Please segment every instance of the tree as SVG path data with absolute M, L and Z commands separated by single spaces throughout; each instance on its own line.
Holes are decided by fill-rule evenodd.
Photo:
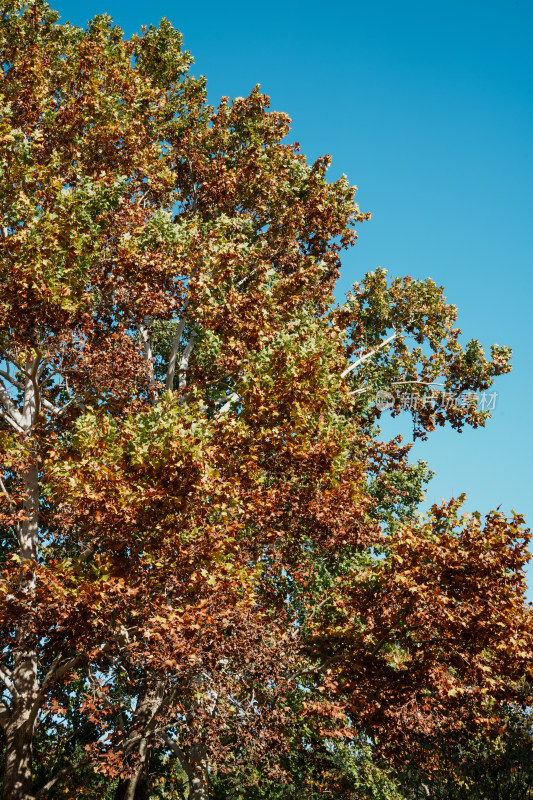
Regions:
M 529 708 L 520 711 L 515 708 L 503 708 L 499 727 L 491 738 L 484 735 L 473 736 L 469 741 L 442 742 L 440 756 L 443 768 L 440 773 L 426 775 L 415 768 L 399 777 L 403 795 L 410 800 L 466 800 L 472 798 L 483 800 L 527 800 L 531 797 L 533 789 L 531 712 Z M 523 684 L 524 700 L 530 695 L 530 686 Z
M 90 795 L 86 770 L 116 781 L 115 800 L 151 797 L 154 766 L 174 760 L 175 775 L 187 776 L 190 800 L 208 797 L 209 775 L 256 764 L 273 780 L 287 780 L 290 749 L 312 753 L 311 741 L 370 739 L 392 757 L 404 741 L 421 753 L 438 736 L 455 736 L 492 723 L 494 708 L 517 697 L 515 683 L 530 669 L 531 633 L 523 599 L 527 536 L 520 517 L 461 518 L 453 501 L 421 521 L 415 511 L 428 470 L 408 464 L 408 445 L 378 440 L 376 392 L 386 390 L 395 414 L 401 410 L 395 387 L 410 385 L 417 399 L 411 410 L 418 435 L 425 436 L 436 424 L 483 425 L 489 413 L 457 398 L 490 388 L 494 376 L 509 371 L 509 349 L 495 346 L 487 359 L 477 341 L 461 347 L 455 311 L 432 281 L 388 280 L 383 270 L 368 274 L 339 308 L 332 298 L 342 250 L 356 242 L 355 224 L 371 216 L 359 210 L 347 178 L 327 182 L 328 157 L 309 165 L 297 146 L 282 143 L 290 127 L 286 115 L 272 112 L 259 90 L 213 109 L 206 104 L 204 82 L 187 75 L 192 58 L 181 50 L 181 37 L 166 21 L 126 41 L 107 16 L 97 17 L 83 30 L 60 24 L 45 3 L 3 1 L 0 28 L 3 75 L 0 276 L 2 490 L 2 726 L 5 742 L 4 798 L 51 797 L 60 786 L 75 796 Z M 55 740 L 55 759 L 33 745 L 50 735 Z M 86 786 L 74 785 L 76 769 Z

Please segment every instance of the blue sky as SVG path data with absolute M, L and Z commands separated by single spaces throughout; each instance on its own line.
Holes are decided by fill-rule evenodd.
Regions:
M 153 0 L 150 4 L 117 0 L 62 0 L 53 4 L 65 19 L 81 26 L 96 13 L 108 12 L 128 34 L 165 16 L 183 33 L 185 46 L 195 57 L 194 73 L 207 76 L 210 100 L 215 103 L 221 95 L 245 96 L 257 82 L 272 99 L 272 107 L 288 112 L 293 120 L 293 136 L 311 159 L 328 152 L 333 158 L 331 178 L 344 173 L 359 187 L 359 206 L 374 213 L 371 221 L 361 226 L 358 246 L 345 257 L 339 296 L 367 271 L 382 265 L 395 275 L 429 276 L 445 287 L 447 299 L 459 307 L 459 322 L 466 339 L 478 337 L 486 348 L 495 342 L 513 347 L 513 373 L 497 381 L 497 407 L 486 428 L 462 433 L 440 430 L 414 448 L 414 456 L 425 458 L 436 473 L 427 493 L 430 503 L 467 491 L 469 507 L 485 512 L 499 505 L 533 517 L 531 480 L 533 398 L 531 309 L 533 301 L 532 240 L 533 228 L 533 4 L 528 0 L 512 2 L 422 0 L 319 3 L 308 2 L 222 3 L 206 0 L 201 4 Z M 397 419 L 385 429 L 410 434 L 410 428 Z M 533 567 L 530 571 L 530 593 L 533 600 Z

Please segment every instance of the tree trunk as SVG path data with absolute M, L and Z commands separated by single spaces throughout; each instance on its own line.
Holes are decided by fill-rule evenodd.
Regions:
M 13 687 L 9 719 L 3 723 L 6 740 L 6 753 L 4 773 L 2 784 L 2 800 L 33 800 L 32 777 L 33 739 L 40 698 L 38 679 L 38 657 L 35 645 L 35 636 L 27 628 L 23 617 L 17 625 L 15 641 L 15 661 L 12 673 L 12 681 Z M 37 463 L 32 462 L 23 477 L 25 493 L 24 506 L 25 518 L 18 530 L 19 546 L 19 555 L 22 560 L 35 560 L 37 556 L 39 525 L 39 492 Z M 35 586 L 33 573 L 24 579 L 20 588 L 30 606 Z
M 196 775 L 189 779 L 189 793 L 188 800 L 208 800 L 208 786 L 206 781 L 203 776 Z
M 6 741 L 6 753 L 4 773 L 2 785 L 2 800 L 31 800 L 34 796 L 32 790 L 32 770 L 33 742 L 36 720 L 40 703 L 40 696 L 37 671 L 37 651 L 30 645 L 21 643 L 21 649 L 15 657 L 15 664 L 12 674 L 12 680 L 15 690 L 12 697 L 12 706 L 10 716 L 3 724 Z
M 13 726 L 9 726 L 6 732 L 6 753 L 5 766 L 2 789 L 2 800 L 34 800 L 34 794 L 32 790 L 32 768 L 34 721 L 15 719 Z
M 115 792 L 114 800 L 150 800 L 151 794 L 150 780 L 148 774 L 148 760 L 139 767 L 135 775 L 132 779 L 120 779 Z
M 126 763 L 131 759 L 135 758 L 135 775 L 131 778 L 125 779 L 121 778 L 115 791 L 114 800 L 149 800 L 151 793 L 149 774 L 150 751 L 157 714 L 160 709 L 164 694 L 164 682 L 157 682 L 152 686 L 143 688 L 138 698 L 137 706 L 132 718 L 129 738 L 134 740 L 139 731 L 142 735 L 139 745 L 129 748 L 126 741 Z
M 180 759 L 187 776 L 189 783 L 189 791 L 188 800 L 208 800 L 208 761 L 206 748 L 201 745 L 193 745 L 189 750 L 186 758 Z

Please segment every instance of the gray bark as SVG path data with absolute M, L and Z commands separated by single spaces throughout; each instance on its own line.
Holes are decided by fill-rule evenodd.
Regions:
M 208 769 L 209 765 L 206 747 L 202 745 L 192 745 L 185 754 L 184 752 L 180 757 L 180 761 L 186 773 L 189 784 L 189 793 L 188 800 L 208 800 Z
M 22 560 L 30 559 L 34 560 L 37 558 L 39 537 L 39 496 L 38 467 L 35 461 L 28 468 L 23 477 L 24 483 L 24 492 L 25 496 L 24 505 L 25 518 L 19 530 L 19 555 Z M 29 590 L 33 585 L 31 582 L 27 589 Z
M 140 767 L 132 779 L 120 779 L 119 783 L 115 791 L 115 800 L 150 800 L 151 794 L 150 780 L 148 774 L 148 763 L 143 763 L 142 767 Z
M 40 703 L 40 687 L 38 681 L 38 656 L 32 631 L 26 631 L 21 620 L 16 636 L 15 662 L 11 675 L 11 709 L 8 717 L 3 718 L 2 723 L 6 739 L 6 757 L 2 788 L 2 800 L 33 800 L 32 777 L 33 740 L 37 715 Z M 24 507 L 25 518 L 18 530 L 20 559 L 36 560 L 38 549 L 39 519 L 39 501 L 38 466 L 34 461 L 23 476 L 25 493 Z M 30 577 L 25 579 L 21 588 L 30 601 L 34 586 L 34 579 Z
M 6 741 L 6 758 L 2 788 L 2 800 L 33 800 L 32 778 L 33 739 L 39 704 L 39 687 L 37 677 L 37 658 L 35 649 L 31 646 L 22 648 L 17 655 L 12 675 L 13 683 L 16 689 L 15 695 L 12 699 L 10 719 L 3 724 Z
M 116 790 L 114 800 L 148 800 L 150 796 L 150 785 L 148 771 L 149 767 L 151 743 L 153 738 L 157 715 L 160 710 L 164 694 L 164 685 L 161 681 L 151 688 L 145 689 L 138 699 L 138 703 L 132 718 L 130 733 L 125 745 L 126 759 L 135 759 L 135 772 L 133 777 L 120 780 Z
M 31 724 L 26 723 L 10 727 L 6 734 L 6 761 L 2 789 L 2 800 L 34 800 L 34 794 L 32 790 L 32 762 L 33 728 Z

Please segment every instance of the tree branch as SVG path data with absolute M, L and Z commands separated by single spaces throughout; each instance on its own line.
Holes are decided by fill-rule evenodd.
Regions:
M 62 659 L 61 655 L 56 656 L 53 661 L 41 685 L 41 695 L 53 680 L 58 680 L 70 670 L 79 665 L 86 657 L 86 653 L 79 653 L 66 660 L 60 667 L 59 665 Z M 98 654 L 103 654 L 111 649 L 111 643 L 107 642 L 98 648 Z
M 305 674 L 319 672 L 328 667 L 337 657 L 337 655 L 333 655 L 325 660 L 322 664 L 304 668 L 289 676 L 287 680 L 291 681 Z
M 178 371 L 178 387 L 181 389 L 186 387 L 186 374 L 191 356 L 197 341 L 197 335 L 196 331 L 193 331 L 180 359 Z
M 0 475 L 0 488 L 7 500 L 11 511 L 14 514 L 16 510 L 13 503 L 11 496 L 9 494 L 5 485 L 2 477 Z
M 0 380 L 0 402 L 5 407 L 0 409 L 0 416 L 20 433 L 26 432 L 22 426 L 23 421 L 22 416 L 13 402 L 3 382 Z
M 413 380 L 411 381 L 396 381 L 391 383 L 390 386 L 404 385 L 409 384 L 413 384 L 431 386 L 436 386 L 445 387 L 444 383 L 430 382 L 418 380 Z M 372 391 L 374 387 L 370 386 L 360 388 L 349 393 L 350 396 L 355 395 L 370 391 Z
M 8 362 L 15 366 L 17 370 L 28 377 L 28 374 L 24 368 L 17 362 L 15 358 L 8 353 L 4 348 L 0 347 L 0 352 Z
M 183 751 L 175 741 L 170 737 L 166 731 L 161 731 L 161 738 L 174 754 L 177 756 L 182 764 L 186 759 L 185 753 Z
M 232 404 L 243 399 L 236 392 L 232 392 L 229 397 L 227 401 L 219 410 L 216 414 L 216 418 L 218 418 L 225 413 L 230 410 Z
M 42 694 L 52 681 L 60 679 L 64 675 L 71 669 L 72 669 L 82 662 L 84 655 L 80 653 L 72 657 L 66 661 L 60 666 L 59 665 L 62 660 L 63 656 L 61 655 L 56 656 L 51 665 L 41 685 L 41 692 Z
M 10 671 L 6 668 L 0 666 L 0 680 L 2 680 L 6 687 L 13 696 L 17 695 L 18 692 L 12 679 L 12 675 Z
M 240 288 L 258 272 L 259 268 L 260 267 L 256 267 L 248 274 L 236 283 L 236 288 L 238 289 Z
M 7 380 L 16 388 L 21 390 L 24 388 L 22 383 L 14 378 L 10 373 L 4 370 L 0 370 L 0 376 Z
M 90 760 L 86 757 L 68 765 L 57 772 L 55 776 L 36 792 L 35 797 L 38 798 L 44 797 L 62 777 L 70 772 L 88 764 Z
M 431 381 L 413 380 L 407 381 L 395 381 L 390 385 L 397 385 L 412 384 L 432 386 L 438 386 L 445 387 L 445 383 L 439 383 Z
M 363 356 L 356 361 L 351 364 L 348 368 L 343 371 L 341 375 L 341 379 L 346 377 L 353 370 L 366 360 L 374 355 L 380 350 L 386 346 L 398 335 L 395 330 L 391 336 L 379 345 L 373 350 Z
M 88 673 L 89 681 L 93 690 L 108 708 L 115 710 L 115 706 L 111 700 L 102 690 L 94 674 L 91 666 L 89 664 Z M 122 709 L 119 705 L 117 712 L 117 719 L 118 727 L 124 736 L 126 733 Z
M 147 363 L 149 372 L 150 381 L 149 384 L 151 388 L 155 381 L 154 372 L 154 360 L 151 342 L 150 330 L 153 320 L 151 316 L 146 316 L 142 323 L 138 325 L 139 334 L 144 346 L 144 358 Z
M 170 391 L 173 389 L 177 356 L 179 350 L 179 346 L 187 320 L 187 309 L 188 303 L 185 303 L 184 312 L 182 317 L 178 324 L 172 340 L 169 361 L 167 368 L 166 380 L 165 385 L 166 391 Z
M 37 378 L 38 370 L 42 355 L 40 349 L 36 348 L 36 355 L 32 365 L 30 376 L 34 391 L 35 403 L 35 418 L 36 420 L 39 416 L 41 408 L 40 393 Z
M 41 405 L 45 408 L 49 410 L 54 416 L 59 416 L 74 402 L 75 398 L 73 398 L 70 400 L 61 408 L 57 406 L 41 396 Z

